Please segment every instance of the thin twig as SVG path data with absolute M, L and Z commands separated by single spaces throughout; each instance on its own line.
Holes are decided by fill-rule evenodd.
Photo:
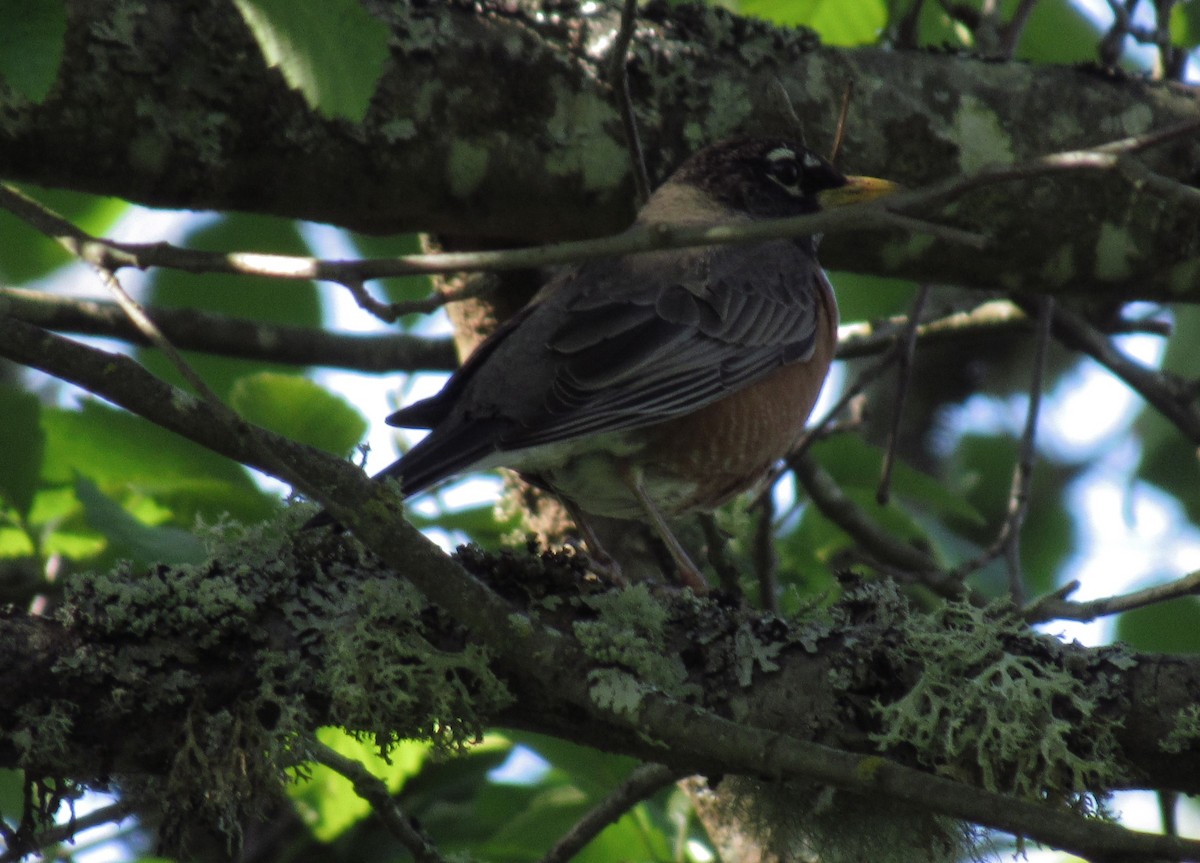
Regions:
M 87 236 L 67 220 L 6 184 L 0 183 L 0 206 L 9 209 L 95 269 L 131 322 L 143 336 L 160 349 L 195 391 L 210 413 L 212 420 L 220 421 L 232 434 L 242 436 L 253 446 L 261 446 L 259 439 L 251 433 L 249 424 L 221 400 L 183 358 L 139 304 L 130 297 L 116 278 L 116 269 L 88 253 L 89 246 L 78 242 L 79 236 Z M 270 466 L 268 472 L 282 479 L 304 494 L 320 500 L 320 490 L 313 487 L 273 450 L 264 447 L 258 455 L 258 461 Z
M 1200 131 L 1200 119 L 1193 119 L 1142 134 L 1112 141 L 1089 148 L 1048 154 L 1019 164 L 986 166 L 972 173 L 949 178 L 912 191 L 901 193 L 886 199 L 891 210 L 902 210 L 911 205 L 924 207 L 936 204 L 945 205 L 974 190 L 1001 182 L 1029 179 L 1061 172 L 1090 171 L 1108 172 L 1119 169 L 1121 156 L 1140 152 Z
M 79 258 L 110 269 L 164 267 L 185 272 L 264 276 L 278 280 L 327 281 L 340 284 L 388 277 L 540 268 L 626 254 L 677 248 L 748 243 L 784 237 L 912 226 L 918 231 L 937 230 L 942 238 L 977 247 L 987 239 L 980 235 L 891 213 L 884 208 L 884 198 L 802 216 L 754 221 L 733 221 L 702 226 L 642 225 L 606 238 L 496 251 L 452 252 L 350 260 L 326 260 L 309 257 L 243 252 L 211 252 L 177 247 L 167 243 L 124 243 L 92 237 L 13 187 L 0 183 L 0 205 L 48 236 L 55 238 Z M 903 192 L 907 204 L 918 200 Z
M 775 502 L 771 494 L 761 498 L 761 502 L 756 514 L 756 521 L 752 543 L 753 563 L 758 585 L 759 606 L 762 611 L 773 614 L 778 612 L 778 559 L 774 539 Z
M 117 278 L 114 270 L 85 257 L 80 259 L 91 265 L 132 323 L 143 336 L 162 352 L 181 375 L 190 385 L 215 418 L 235 432 L 244 432 L 248 425 L 232 408 L 228 407 L 174 347 L 141 306 L 124 289 Z M 262 460 L 273 465 L 275 474 L 284 477 L 298 490 L 307 493 L 311 490 L 301 477 L 272 451 L 264 450 L 261 454 Z M 49 235 L 68 251 L 78 255 L 79 251 L 70 236 Z M 44 218 L 66 225 L 71 223 L 46 208 L 41 208 Z M 11 190 L 3 188 L 0 193 Z
M 835 129 L 835 134 L 828 161 L 836 167 L 839 159 L 844 141 L 844 137 L 849 108 L 854 90 L 854 79 L 848 79 L 845 86 Z
M 410 852 L 417 863 L 446 863 L 446 859 L 439 853 L 429 837 L 425 835 L 414 819 L 404 813 L 389 791 L 386 783 L 372 774 L 359 762 L 342 755 L 313 737 L 309 742 L 310 750 L 314 760 L 349 780 L 358 796 L 370 804 L 373 810 L 383 823 L 388 832 Z
M 1024 593 L 1019 556 L 1019 536 L 1028 510 L 1030 485 L 1036 457 L 1036 432 L 1042 397 L 1043 382 L 1051 328 L 1055 306 L 1052 298 L 1044 297 L 1039 299 L 1038 326 L 1026 418 L 1019 445 L 1017 462 L 1014 467 L 1005 519 L 992 543 L 978 555 L 954 568 L 949 576 L 961 580 L 1004 554 L 1012 599 L 1018 605 L 1024 603 Z
M 991 238 L 983 234 L 954 227 L 883 209 L 878 216 L 879 226 L 895 228 L 910 233 L 932 236 L 950 243 L 978 250 L 984 250 L 991 244 Z
M 179 349 L 275 363 L 345 368 L 363 372 L 452 371 L 459 363 L 452 340 L 446 337 L 426 337 L 403 333 L 369 334 L 329 331 L 321 328 L 283 325 L 191 309 L 147 307 L 145 311 L 171 343 Z M 113 338 L 135 344 L 151 344 L 113 302 L 0 286 L 0 312 L 54 331 Z M 994 300 L 975 305 L 963 304 L 960 309 L 919 325 L 918 338 L 922 343 L 974 337 L 983 332 L 1026 331 L 1031 325 L 1024 311 L 1009 301 Z M 909 324 L 903 315 L 872 322 L 855 322 L 839 326 L 838 360 L 878 355 L 892 349 L 897 333 Z M 1105 334 L 1139 333 L 1169 337 L 1172 327 L 1168 321 L 1152 319 L 1106 321 Z
M 897 383 L 891 422 L 886 442 L 880 480 L 876 493 L 876 500 L 881 505 L 887 505 L 889 498 L 889 486 L 899 439 L 900 428 L 905 404 L 910 387 L 918 326 L 924 306 L 929 294 L 929 286 L 924 284 L 919 287 L 909 314 L 909 322 L 897 344 Z
M 1162 825 L 1162 831 L 1164 835 L 1176 837 L 1180 836 L 1178 826 L 1178 812 L 1179 792 L 1172 790 L 1157 790 L 1157 795 Z
M 1200 208 L 1200 189 L 1180 182 L 1150 169 L 1144 162 L 1129 155 L 1123 155 L 1118 158 L 1117 170 L 1136 186 L 1148 188 L 1169 201 L 1183 207 Z
M 177 349 L 284 364 L 326 366 L 366 372 L 451 371 L 459 365 L 452 340 L 445 337 L 426 337 L 402 333 L 380 334 L 333 332 L 320 328 L 276 324 L 197 310 L 148 307 L 145 312 Z M 0 313 L 56 331 L 112 338 L 135 344 L 150 345 L 115 303 L 83 297 L 71 297 L 24 289 L 0 287 Z M 1031 326 L 1023 310 L 1009 301 L 995 300 L 973 306 L 964 304 L 960 309 L 919 325 L 918 336 L 922 343 L 974 337 L 981 332 L 1024 331 Z M 878 355 L 893 348 L 897 332 L 907 327 L 907 317 L 897 316 L 878 321 L 844 324 L 839 327 L 838 359 L 849 359 Z M 1106 321 L 1105 334 L 1141 333 L 1169 337 L 1171 323 L 1156 319 Z
M 1124 594 L 1087 601 L 1069 601 L 1064 598 L 1079 587 L 1078 582 L 1072 582 L 1064 587 L 1029 604 L 1022 612 L 1025 620 L 1031 624 L 1054 620 L 1071 620 L 1088 622 L 1101 617 L 1113 615 L 1182 597 L 1200 595 L 1200 570 L 1173 581 Z
M 570 860 L 592 841 L 604 828 L 618 820 L 624 813 L 678 779 L 680 774 L 663 765 L 655 764 L 643 764 L 633 770 L 631 774 L 603 800 L 585 814 L 550 850 L 539 863 L 565 863 Z
M 873 201 L 799 217 L 696 227 L 644 226 L 607 238 L 509 250 L 428 254 L 379 259 L 335 260 L 244 252 L 210 252 L 181 248 L 165 243 L 121 243 L 92 236 L 54 214 L 10 185 L 0 184 L 0 205 L 48 236 L 55 237 L 80 258 L 108 269 L 165 267 L 186 272 L 262 275 L 282 280 L 319 280 L 342 284 L 394 276 L 537 268 L 611 256 L 663 249 L 754 242 L 781 237 L 888 227 L 936 234 L 945 240 L 977 247 L 988 240 L 981 235 L 906 217 L 897 211 L 946 204 L 979 187 L 1056 173 L 1119 170 L 1122 154 L 1134 153 L 1200 130 L 1200 120 L 1193 120 L 1149 133 L 1103 144 L 1091 149 L 1052 154 L 1013 166 L 995 166 Z
M 142 335 L 161 352 L 189 384 L 200 398 L 206 402 L 217 416 L 233 415 L 232 410 L 227 407 L 163 334 L 141 306 L 125 290 L 111 270 L 96 267 L 98 275 L 129 319 Z
M 1108 65 L 1116 65 L 1123 52 L 1123 44 L 1126 37 L 1132 38 L 1137 43 L 1156 47 L 1158 51 L 1159 76 L 1174 79 L 1181 77 L 1188 51 L 1173 44 L 1169 22 L 1171 10 L 1177 0 L 1155 0 L 1156 26 L 1144 27 L 1133 24 L 1132 14 L 1139 0 L 1130 0 L 1124 6 L 1115 0 L 1107 0 L 1114 17 L 1113 24 L 1101 43 L 1101 57 Z
M 712 513 L 700 513 L 697 518 L 703 532 L 707 549 L 707 557 L 717 574 L 722 588 L 732 594 L 740 594 L 740 574 L 728 555 L 728 539 L 719 528 Z
M 918 27 L 921 12 L 926 0 L 914 0 L 908 10 L 895 27 L 895 47 L 902 49 L 915 49 L 919 48 Z
M 807 145 L 804 126 L 781 79 L 777 78 L 773 78 L 769 90 L 772 97 L 778 104 L 779 111 L 788 121 L 791 127 L 791 131 L 799 140 L 801 144 Z
M 389 311 L 389 304 L 379 301 L 367 290 L 363 280 L 348 280 L 342 284 L 349 292 L 359 308 L 379 319 L 389 323 L 394 322 L 397 318 Z
M 475 298 L 487 292 L 491 287 L 483 280 L 477 280 L 465 287 L 452 291 L 434 291 L 422 299 L 387 303 L 377 300 L 366 288 L 363 280 L 349 280 L 343 285 L 348 289 L 360 308 L 384 322 L 392 323 L 404 316 L 412 314 L 429 314 L 449 304 Z
M 67 822 L 53 827 L 36 835 L 28 842 L 18 847 L 13 847 L 0 855 L 0 863 L 15 863 L 50 846 L 66 841 L 73 841 L 73 837 L 87 830 L 112 822 L 119 822 L 132 814 L 132 806 L 123 800 L 77 817 L 73 817 Z
M 1029 508 L 1030 490 L 1036 457 L 1036 434 L 1042 399 L 1055 300 L 1051 297 L 1043 297 L 1040 301 L 1037 336 L 1025 426 L 1021 438 L 1018 464 L 1014 473 L 1008 511 L 1008 535 L 1005 539 L 1004 548 L 1009 578 L 1010 593 L 1015 604 L 1022 604 L 1025 598 L 1024 583 L 1021 575 L 1020 552 L 1020 534 Z
M 1012 58 L 1032 12 L 1038 0 L 1021 0 L 1017 8 L 1013 13 L 1008 23 L 1000 29 L 1000 38 L 998 48 L 1000 56 L 1007 59 Z
M 956 334 L 990 332 L 1020 332 L 1028 329 L 1030 325 L 1027 313 L 1009 300 L 990 300 L 983 303 L 965 303 L 935 319 L 919 324 L 917 328 L 917 340 L 936 342 L 955 338 Z M 897 341 L 910 325 L 908 316 L 900 315 L 870 322 L 856 322 L 839 325 L 837 359 L 844 360 L 879 355 L 895 350 Z
M 1059 305 L 1054 312 L 1053 333 L 1065 346 L 1085 353 L 1107 368 L 1157 410 L 1194 444 L 1200 444 L 1200 411 L 1195 403 L 1195 394 L 1186 383 L 1165 372 L 1146 368 L 1123 355 L 1111 342 L 1080 315 Z
M 452 340 L 445 337 L 426 337 L 402 333 L 388 334 L 339 333 L 317 328 L 270 323 L 191 309 L 146 308 L 146 314 L 173 345 L 182 350 L 193 350 L 211 354 L 294 365 L 318 365 L 376 372 L 429 370 L 450 371 L 459 365 Z M 119 339 L 133 344 L 148 345 L 152 342 L 131 322 L 117 303 L 0 286 L 0 313 L 57 331 Z
M 932 557 L 883 529 L 874 519 L 844 493 L 833 478 L 810 455 L 806 454 L 792 460 L 796 476 L 811 500 L 823 514 L 867 549 L 876 558 L 885 563 L 913 573 L 936 573 L 940 568 Z
M 613 44 L 609 82 L 616 99 L 623 126 L 633 174 L 639 208 L 649 198 L 651 185 L 645 161 L 630 90 L 628 71 L 628 55 L 637 24 L 637 0 L 625 0 L 619 30 Z

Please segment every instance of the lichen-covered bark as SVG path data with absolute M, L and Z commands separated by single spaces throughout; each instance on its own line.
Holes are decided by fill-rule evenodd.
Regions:
M 158 206 L 244 210 L 299 217 L 373 231 L 429 230 L 475 240 L 538 241 L 611 232 L 625 226 L 632 212 L 629 172 L 619 122 L 603 80 L 604 49 L 616 23 L 611 7 L 589 14 L 556 6 L 539 15 L 519 4 L 369 4 L 393 28 L 391 55 L 367 117 L 360 125 L 320 117 L 266 64 L 231 5 L 210 0 L 142 6 L 124 0 L 69 3 L 68 45 L 59 80 L 45 104 L 25 104 L 0 85 L 0 177 L 111 194 Z M 979 168 L 1139 134 L 1200 116 L 1195 90 L 1074 68 L 991 62 L 946 54 L 821 48 L 809 32 L 776 30 L 717 10 L 660 5 L 645 10 L 630 63 L 631 85 L 653 175 L 658 176 L 702 144 L 736 132 L 781 129 L 771 82 L 782 80 L 816 147 L 827 149 L 843 87 L 855 84 L 845 152 L 846 168 L 918 185 Z M 996 238 L 983 254 L 918 235 L 831 237 L 822 253 L 826 265 L 980 287 L 1194 300 L 1200 297 L 1200 210 L 1134 185 L 1112 172 L 1082 171 L 988 187 L 959 200 L 948 218 Z M 1199 153 L 1193 137 L 1147 156 L 1157 171 L 1190 184 Z
M 184 757 L 195 773 L 194 753 L 212 722 L 236 725 L 259 761 L 255 776 L 269 777 L 303 756 L 303 734 L 328 723 L 375 735 L 384 744 L 403 737 L 431 737 L 450 749 L 464 744 L 486 723 L 531 729 L 705 773 L 711 766 L 702 755 L 711 740 L 661 739 L 615 727 L 605 715 L 637 715 L 649 695 L 700 707 L 745 725 L 858 752 L 885 751 L 905 761 L 998 791 L 1034 796 L 1051 787 L 1056 794 L 1125 786 L 1199 791 L 1196 734 L 1182 717 L 1200 683 L 1200 662 L 1078 647 L 1027 632 L 1018 621 L 961 607 L 930 616 L 915 613 L 888 584 L 852 586 L 833 610 L 790 622 L 679 593 L 635 588 L 608 592 L 568 555 L 509 552 L 496 560 L 471 552 L 460 560 L 512 603 L 512 611 L 567 634 L 588 665 L 569 669 L 505 662 L 502 646 L 489 644 L 438 612 L 401 578 L 352 545 L 309 535 L 288 539 L 298 515 L 279 526 L 214 534 L 215 559 L 204 566 L 82 576 L 71 583 L 57 621 L 12 616 L 0 622 L 0 765 L 83 779 L 115 773 L 170 776 Z M 589 682 L 593 716 L 555 684 L 563 676 Z M 962 681 L 954 696 L 924 700 L 921 693 L 948 680 Z M 981 737 L 969 752 L 954 747 L 974 729 Z M 1031 732 L 1044 757 L 1029 749 Z

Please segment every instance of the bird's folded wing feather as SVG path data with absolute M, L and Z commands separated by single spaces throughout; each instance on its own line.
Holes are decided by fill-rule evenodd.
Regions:
M 808 252 L 791 241 L 775 241 L 748 254 L 742 249 L 714 249 L 697 258 L 703 265 L 673 279 L 654 281 L 654 268 L 640 274 L 634 266 L 610 275 L 643 282 L 636 291 L 596 289 L 574 301 L 564 323 L 553 332 L 547 345 L 558 371 L 543 403 L 503 431 L 498 443 L 501 450 L 519 449 L 585 435 L 631 429 L 689 413 L 745 387 L 785 364 L 805 360 L 813 353 L 824 274 Z
M 520 313 L 520 322 L 507 323 L 482 345 L 438 395 L 397 412 L 388 422 L 402 427 L 433 427 L 433 432 L 381 474 L 401 477 L 408 495 L 482 462 L 502 463 L 493 454 L 560 442 L 586 435 L 634 429 L 690 413 L 752 383 L 785 364 L 806 360 L 813 353 L 824 277 L 811 255 L 792 242 L 776 241 L 749 255 L 719 248 L 694 255 L 683 266 L 639 268 L 637 261 L 597 261 L 565 274 L 553 290 Z M 574 279 L 586 287 L 568 290 Z

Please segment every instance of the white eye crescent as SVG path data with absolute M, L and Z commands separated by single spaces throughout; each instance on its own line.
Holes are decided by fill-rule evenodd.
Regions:
M 795 150 L 787 147 L 777 147 L 766 154 L 767 164 L 767 173 L 770 178 L 792 195 L 798 196 L 802 170 Z

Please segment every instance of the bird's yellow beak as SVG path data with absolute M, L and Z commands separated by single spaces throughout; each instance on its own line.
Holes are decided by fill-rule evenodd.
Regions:
M 890 181 L 870 177 L 848 176 L 845 186 L 823 190 L 817 194 L 818 201 L 823 210 L 869 201 L 901 191 L 904 187 Z

